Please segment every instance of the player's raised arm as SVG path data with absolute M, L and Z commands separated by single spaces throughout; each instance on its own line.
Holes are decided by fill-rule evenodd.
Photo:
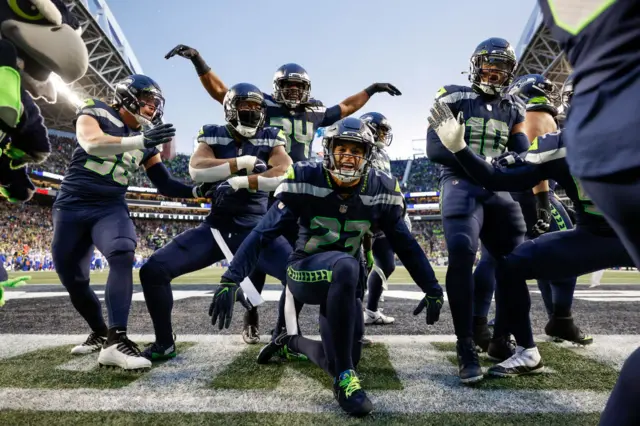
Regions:
M 165 57 L 165 59 L 169 59 L 174 56 L 177 55 L 191 60 L 197 72 L 202 84 L 212 98 L 222 104 L 228 88 L 206 63 L 197 50 L 188 46 L 180 44 L 172 49 Z
M 138 149 L 142 150 L 160 145 L 170 141 L 175 135 L 175 129 L 172 124 L 162 124 L 154 128 L 144 132 L 136 136 L 121 137 L 108 135 L 102 131 L 97 120 L 91 116 L 87 115 L 80 115 L 76 123 L 76 136 L 79 144 L 85 150 L 87 154 L 100 157 L 120 154 Z
M 375 83 L 363 90 L 343 100 L 339 105 L 341 113 L 341 119 L 354 113 L 363 107 L 374 94 L 384 92 L 388 93 L 392 96 L 398 96 L 402 94 L 395 86 L 389 83 Z

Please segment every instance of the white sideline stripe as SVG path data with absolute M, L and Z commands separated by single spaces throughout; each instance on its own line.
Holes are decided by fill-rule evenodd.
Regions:
M 209 381 L 247 347 L 239 336 L 223 335 L 181 335 L 179 341 L 192 342 L 197 344 L 180 353 L 177 358 L 156 368 L 128 386 L 118 389 L 34 389 L 0 388 L 0 409 L 71 411 L 189 412 L 340 412 L 331 392 L 291 369 L 286 370 L 276 390 L 223 390 L 206 388 Z M 510 413 L 577 412 L 598 412 L 602 410 L 609 396 L 608 392 L 576 391 L 519 391 L 515 390 L 489 391 L 464 387 L 458 383 L 455 367 L 446 359 L 448 353 L 435 350 L 429 343 L 436 342 L 455 342 L 453 335 L 420 335 L 416 336 L 370 336 L 374 341 L 387 343 L 390 359 L 404 387 L 402 391 L 368 391 L 378 412 L 414 413 L 429 412 L 487 412 Z M 568 349 L 619 368 L 624 360 L 640 343 L 640 335 L 594 335 L 595 343 L 585 348 L 579 348 L 567 345 Z M 41 348 L 81 342 L 86 338 L 86 334 L 68 335 L 36 335 L 0 334 L 0 359 Z M 96 353 L 64 364 L 61 368 L 73 370 L 74 364 L 83 371 L 96 359 Z M 134 341 L 152 341 L 153 335 L 130 335 Z M 545 336 L 537 336 L 537 340 L 546 340 Z
M 640 302 L 640 290 L 576 290 L 574 294 L 575 299 L 598 302 Z M 10 290 L 12 291 L 5 291 L 5 299 L 9 300 L 60 297 L 68 297 L 67 291 L 53 292 L 31 292 Z M 418 290 L 389 290 L 384 292 L 384 296 L 395 299 L 414 300 L 419 300 L 423 297 L 423 293 Z M 173 296 L 174 300 L 180 300 L 195 297 L 211 297 L 213 294 L 213 286 L 211 290 L 173 290 Z M 282 290 L 264 290 L 262 293 L 264 300 L 273 302 L 279 300 Z M 144 295 L 142 291 L 138 291 L 133 294 L 132 301 L 144 301 Z M 529 290 L 533 294 L 540 294 L 540 290 Z M 96 291 L 96 294 L 103 296 L 105 291 Z M 444 292 L 445 300 L 447 300 L 447 293 Z

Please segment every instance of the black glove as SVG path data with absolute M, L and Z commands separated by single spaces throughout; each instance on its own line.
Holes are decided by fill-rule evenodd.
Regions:
M 263 161 L 257 158 L 252 171 L 252 174 L 259 174 L 264 172 L 268 170 L 268 168 L 267 164 Z
M 144 131 L 142 134 L 144 138 L 144 144 L 145 148 L 151 148 L 169 142 L 174 136 L 175 138 L 176 130 L 172 124 L 165 123 L 151 129 Z
M 212 200 L 214 205 L 218 206 L 222 204 L 226 196 L 235 192 L 235 190 L 228 181 L 224 181 L 218 185 L 213 192 Z
M 535 195 L 537 203 L 537 221 L 534 225 L 531 231 L 532 237 L 535 238 L 549 231 L 551 222 L 552 221 L 551 208 L 549 198 L 549 192 L 540 192 Z
M 254 307 L 245 296 L 243 291 L 239 285 L 235 283 L 226 281 L 230 281 L 223 277 L 220 284 L 215 291 L 212 302 L 209 308 L 209 316 L 211 316 L 211 324 L 215 326 L 217 321 L 219 330 L 225 328 L 229 328 L 233 314 L 235 301 L 239 301 L 245 309 L 249 310 Z
M 188 46 L 180 44 L 173 48 L 170 52 L 165 55 L 165 59 L 169 59 L 174 56 L 177 55 L 191 60 L 199 76 L 205 75 L 206 73 L 210 71 L 210 67 L 206 63 L 197 50 Z
M 389 83 L 375 83 L 365 89 L 365 91 L 370 97 L 377 93 L 384 92 L 388 93 L 393 96 L 401 95 L 401 92 L 393 85 Z
M 440 312 L 442 308 L 444 302 L 444 298 L 442 294 L 435 296 L 430 296 L 426 293 L 424 297 L 420 302 L 418 306 L 414 309 L 413 315 L 419 315 L 426 306 L 426 321 L 427 325 L 432 325 L 439 320 Z
M 526 162 L 515 152 L 510 151 L 504 153 L 499 156 L 492 159 L 492 165 L 496 165 L 501 168 L 511 167 L 521 165 Z
M 198 197 L 203 198 L 212 198 L 215 192 L 216 184 L 217 183 L 209 182 L 204 182 L 196 186 L 196 193 Z

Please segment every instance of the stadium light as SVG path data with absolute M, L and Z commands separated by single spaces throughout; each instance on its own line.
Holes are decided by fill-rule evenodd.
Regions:
M 79 95 L 72 91 L 72 89 L 56 74 L 51 72 L 49 79 L 52 83 L 57 93 L 65 98 L 76 107 L 79 107 L 84 103 Z

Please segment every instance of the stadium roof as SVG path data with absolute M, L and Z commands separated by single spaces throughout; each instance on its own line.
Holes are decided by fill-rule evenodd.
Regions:
M 542 23 L 542 14 L 537 2 L 516 48 L 516 52 L 519 62 L 515 75 L 534 74 L 543 74 L 560 87 L 572 71 L 570 66 L 563 53 L 558 43 L 552 38 L 550 33 Z
M 89 68 L 85 76 L 70 86 L 71 91 L 81 98 L 91 97 L 100 98 L 107 98 L 111 95 L 111 91 L 114 83 L 128 75 L 141 71 L 135 57 L 127 58 L 121 52 L 125 52 L 126 42 L 120 40 L 113 26 L 113 21 L 106 21 L 105 26 L 109 31 L 109 36 L 92 15 L 90 11 L 86 0 L 64 0 L 71 12 L 79 20 L 82 30 L 82 36 L 89 53 Z M 76 107 L 71 100 L 59 94 L 57 104 L 51 104 L 38 100 L 37 102 L 42 111 L 47 127 L 59 130 L 74 131 L 72 123 L 75 116 Z M 104 16 L 106 5 L 102 0 L 92 0 L 98 9 L 97 16 Z M 106 10 L 108 16 L 113 16 Z

